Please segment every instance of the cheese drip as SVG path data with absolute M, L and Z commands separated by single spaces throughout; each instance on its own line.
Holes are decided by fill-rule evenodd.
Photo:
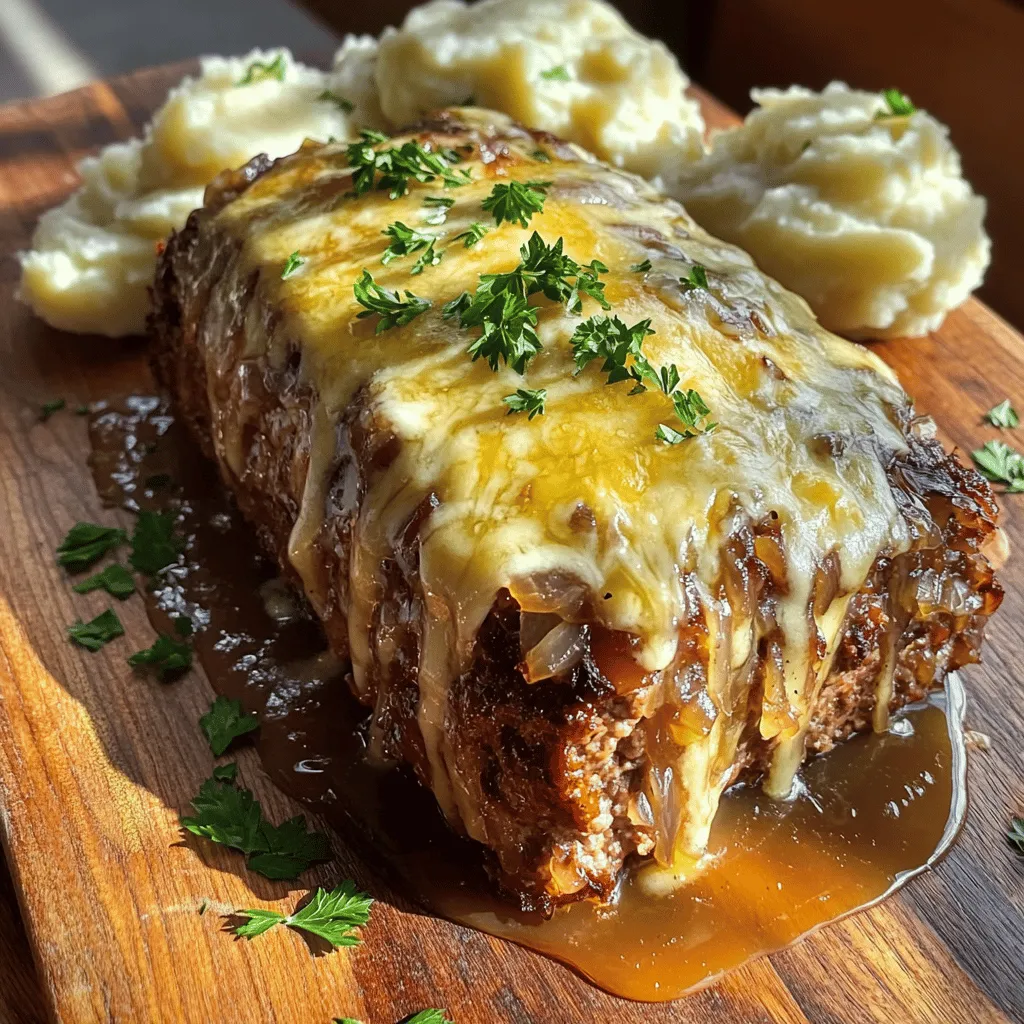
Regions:
M 369 476 L 353 530 L 348 607 L 351 656 L 356 687 L 367 693 L 381 664 L 372 642 L 375 609 L 388 597 L 383 568 L 417 509 L 433 495 L 436 504 L 419 525 L 420 725 L 429 759 L 431 782 L 445 813 L 478 839 L 481 829 L 446 753 L 445 710 L 451 680 L 471 667 L 476 634 L 503 588 L 568 621 L 587 621 L 637 637 L 636 657 L 645 672 L 666 678 L 649 724 L 664 720 L 662 757 L 647 794 L 668 828 L 658 859 L 674 871 L 700 855 L 734 758 L 758 645 L 771 642 L 779 651 L 761 711 L 761 732 L 777 749 L 768 790 L 787 793 L 801 756 L 810 710 L 838 642 L 846 605 L 880 552 L 904 552 L 911 541 L 885 476 L 888 459 L 907 449 L 895 415 L 909 403 L 889 369 L 870 353 L 822 330 L 803 301 L 760 273 L 746 254 L 707 235 L 684 212 L 640 179 L 602 165 L 572 146 L 550 146 L 550 163 L 536 160 L 537 143 L 496 113 L 459 111 L 456 115 L 484 136 L 502 135 L 500 146 L 474 150 L 461 165 L 473 182 L 443 193 L 454 202 L 443 224 L 429 224 L 425 196 L 442 194 L 439 185 L 411 183 L 409 194 L 393 200 L 382 190 L 352 198 L 344 146 L 310 147 L 279 164 L 218 214 L 222 228 L 244 240 L 243 259 L 285 315 L 272 337 L 300 347 L 303 377 L 319 395 L 318 436 L 329 438 L 357 394 L 361 418 L 395 439 L 397 455 Z M 696 388 L 711 407 L 719 429 L 670 447 L 654 438 L 658 423 L 675 424 L 670 402 L 656 390 L 630 396 L 628 382 L 609 387 L 596 362 L 576 376 L 569 341 L 581 318 L 536 295 L 542 350 L 522 376 L 503 366 L 496 372 L 465 354 L 473 335 L 441 315 L 442 304 L 477 286 L 481 274 L 511 271 L 533 230 L 583 264 L 597 258 L 608 266 L 605 296 L 627 325 L 649 318 L 654 331 L 643 348 L 653 365 L 676 364 L 683 388 Z M 722 587 L 724 547 L 742 524 L 776 523 L 785 582 L 768 624 Z M 431 308 L 407 324 L 375 334 L 376 317 L 360 318 L 352 286 L 365 268 L 379 284 L 429 299 Z M 680 638 L 685 626 L 699 622 L 708 640 L 702 679 L 692 698 L 707 711 L 706 729 L 680 729 L 673 707 L 686 665 Z M 545 207 L 529 224 L 494 224 L 480 205 L 496 182 L 550 180 Z M 395 220 L 437 235 L 444 261 L 412 277 L 413 257 L 382 265 L 383 229 Z M 509 416 L 502 400 L 521 386 L 548 390 L 544 416 Z M 308 480 L 301 524 L 322 516 L 327 480 Z M 837 566 L 834 593 L 814 615 L 816 575 L 831 557 Z M 490 233 L 470 248 L 452 239 L 475 221 L 490 222 Z M 681 285 L 695 262 L 707 267 L 708 290 Z M 296 250 L 306 259 L 299 272 L 282 281 L 281 269 Z M 310 474 L 331 472 L 331 458 L 311 458 Z M 588 511 L 594 528 L 580 529 L 574 511 Z M 585 296 L 583 318 L 602 312 Z

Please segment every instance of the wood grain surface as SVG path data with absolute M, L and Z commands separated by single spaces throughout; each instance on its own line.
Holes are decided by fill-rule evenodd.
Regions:
M 213 764 L 195 723 L 212 696 L 199 672 L 167 687 L 134 677 L 123 654 L 150 644 L 152 633 L 139 600 L 117 606 L 129 640 L 91 655 L 66 643 L 66 624 L 107 607 L 103 595 L 74 595 L 52 558 L 63 533 L 78 518 L 110 522 L 91 487 L 85 422 L 66 410 L 40 423 L 38 406 L 56 395 L 75 405 L 148 384 L 141 342 L 67 336 L 43 326 L 12 298 L 19 272 L 11 254 L 26 245 L 37 215 L 75 186 L 74 160 L 96 146 L 135 133 L 181 69 L 154 70 L 52 99 L 0 108 L 0 612 L 0 826 L 37 971 L 33 978 L 10 890 L 0 877 L 0 1022 L 69 1021 L 323 1024 L 346 1014 L 374 1024 L 390 1024 L 425 1006 L 446 1006 L 458 1024 L 573 1024 L 584 1021 L 702 1024 L 877 1022 L 943 1024 L 1023 1019 L 1024 865 L 1003 839 L 1010 815 L 1024 812 L 1020 662 L 1024 606 L 1024 559 L 1014 556 L 1001 574 L 1008 595 L 990 630 L 985 665 L 969 670 L 969 726 L 991 736 L 991 750 L 970 756 L 971 807 L 962 837 L 939 867 L 879 907 L 848 919 L 681 1002 L 641 1005 L 610 997 L 561 966 L 530 952 L 418 912 L 336 841 L 338 859 L 303 880 L 313 885 L 351 876 L 380 901 L 362 947 L 317 957 L 296 934 L 279 929 L 250 944 L 231 939 L 222 915 L 242 906 L 291 906 L 304 889 L 246 874 L 235 854 L 181 836 L 176 819 Z M 1024 341 L 991 312 L 972 301 L 932 337 L 878 347 L 947 441 L 969 450 L 997 433 L 981 419 L 985 410 L 1006 396 L 1024 408 Z M 241 752 L 241 775 L 276 821 L 299 810 L 264 778 L 252 751 Z M 1003 521 L 1016 552 L 1024 552 L 1024 495 L 1006 498 Z M 708 101 L 709 119 L 720 124 L 728 115 Z

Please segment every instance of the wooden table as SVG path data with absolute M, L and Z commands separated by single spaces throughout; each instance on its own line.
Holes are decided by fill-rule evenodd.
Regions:
M 824 930 L 789 951 L 755 963 L 683 1002 L 653 1006 L 629 1003 L 606 995 L 561 966 L 498 940 L 419 914 L 344 848 L 337 864 L 311 876 L 311 885 L 350 874 L 381 900 L 362 948 L 315 959 L 296 935 L 282 931 L 250 944 L 231 942 L 218 911 L 287 898 L 287 885 L 263 883 L 238 871 L 234 854 L 181 841 L 176 817 L 209 769 L 209 755 L 194 724 L 211 696 L 198 672 L 170 689 L 133 680 L 120 651 L 87 656 L 67 645 L 63 627 L 84 611 L 53 564 L 53 550 L 71 521 L 105 516 L 89 482 L 84 424 L 70 413 L 39 423 L 38 405 L 59 394 L 72 406 L 138 384 L 145 372 L 139 343 L 71 337 L 46 329 L 11 299 L 18 272 L 9 254 L 26 245 L 36 216 L 75 186 L 74 160 L 97 145 L 136 133 L 182 68 L 147 71 L 61 97 L 0 108 L 0 341 L 4 370 L 0 385 L 0 822 L 38 973 L 33 975 L 11 888 L 0 874 L 0 1021 L 115 1021 L 276 1022 L 319 1024 L 346 1014 L 385 1024 L 424 1006 L 447 1005 L 458 1023 L 567 1024 L 581 1021 L 830 1024 L 841 1021 L 934 1024 L 1019 1021 L 1024 1003 L 1024 865 L 1003 840 L 1010 814 L 1024 811 L 1020 635 L 1024 624 L 1024 562 L 1012 559 L 1001 575 L 1009 593 L 991 626 L 985 666 L 969 671 L 969 726 L 991 736 L 992 750 L 972 754 L 969 772 L 972 804 L 964 834 L 942 865 L 882 905 Z M 984 411 L 1007 395 L 1024 409 L 1024 341 L 982 305 L 971 301 L 933 337 L 878 346 L 949 442 L 970 450 L 997 433 L 981 421 Z M 252 755 L 242 753 L 242 776 L 276 821 L 298 809 L 263 778 Z M 1005 500 L 1004 525 L 1017 551 L 1024 546 L 1023 495 Z M 135 650 L 152 636 L 139 604 L 118 607 Z M 730 115 L 707 100 L 709 120 L 722 124 Z M 199 917 L 202 899 L 215 911 Z

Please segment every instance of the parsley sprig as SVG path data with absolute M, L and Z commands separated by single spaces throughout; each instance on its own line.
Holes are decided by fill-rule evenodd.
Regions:
M 593 316 L 579 325 L 570 340 L 578 374 L 592 361 L 602 359 L 601 371 L 606 374 L 608 385 L 631 379 L 635 384 L 629 394 L 639 394 L 654 386 L 671 399 L 676 416 L 683 425 L 682 431 L 660 423 L 654 432 L 657 439 L 673 445 L 702 433 L 711 433 L 718 425 L 708 421 L 710 409 L 695 389 L 679 389 L 680 375 L 677 367 L 672 363 L 655 370 L 642 350 L 643 339 L 654 333 L 647 319 L 628 327 L 619 317 Z
M 353 932 L 368 923 L 373 902 L 371 897 L 357 889 L 353 881 L 346 880 L 330 891 L 318 887 L 309 903 L 289 916 L 267 909 L 250 909 L 238 911 L 238 916 L 247 917 L 247 921 L 233 929 L 237 936 L 251 940 L 279 924 L 317 936 L 336 948 L 358 945 L 362 940 Z
M 317 102 L 329 102 L 335 105 L 344 113 L 349 114 L 353 112 L 354 108 L 354 104 L 343 96 L 329 89 L 324 89 L 317 97 Z
M 983 447 L 971 453 L 972 458 L 984 476 L 991 481 L 1005 484 L 1007 493 L 1024 493 L 1024 457 L 1002 441 L 994 440 L 985 443 Z
M 997 427 L 1007 429 L 1016 429 L 1020 423 L 1019 416 L 1008 398 L 988 411 L 986 417 L 991 424 Z
M 539 292 L 554 301 L 563 301 L 570 312 L 579 313 L 582 308 L 581 293 L 588 295 L 606 309 L 610 307 L 603 295 L 604 285 L 597 277 L 608 270 L 598 259 L 583 267 L 564 253 L 562 238 L 549 246 L 536 231 L 520 250 L 521 263 L 509 273 L 481 275 L 476 293 L 465 293 L 443 306 L 443 317 L 458 317 L 462 328 L 480 328 L 481 334 L 469 345 L 468 352 L 473 359 L 485 358 L 492 370 L 497 371 L 502 361 L 521 374 L 529 361 L 543 347 L 536 333 L 537 310 L 528 303 L 528 297 Z
M 234 740 L 253 731 L 259 727 L 259 719 L 255 714 L 243 712 L 241 701 L 220 695 L 213 702 L 209 711 L 199 719 L 200 726 L 209 743 L 212 753 L 218 757 L 224 754 Z
M 92 652 L 100 650 L 105 644 L 118 637 L 124 635 L 124 629 L 117 615 L 112 609 L 108 609 L 87 623 L 79 620 L 67 628 L 70 640 Z
M 151 646 L 128 657 L 127 662 L 134 667 L 150 668 L 161 682 L 171 679 L 188 670 L 192 663 L 192 649 L 188 643 L 161 632 Z
M 492 213 L 498 226 L 504 221 L 527 227 L 534 214 L 542 211 L 550 181 L 528 181 L 524 183 L 512 179 L 508 184 L 500 183 L 495 185 L 490 195 L 482 201 L 483 209 Z
M 682 286 L 684 291 L 699 289 L 708 290 L 708 282 L 706 269 L 702 264 L 695 263 L 686 276 L 680 277 L 679 281 Z
M 126 542 L 127 536 L 123 529 L 84 522 L 78 522 L 68 532 L 56 551 L 58 563 L 72 573 L 80 572 L 93 564 L 109 551 Z
M 75 585 L 73 589 L 76 593 L 83 594 L 99 589 L 103 589 L 113 596 L 123 600 L 135 593 L 135 583 L 131 574 L 122 564 L 114 562 L 107 566 L 102 570 Z
M 466 184 L 472 179 L 468 171 L 453 169 L 452 165 L 459 161 L 458 153 L 448 149 L 429 149 L 419 142 L 412 140 L 395 147 L 379 150 L 374 147 L 389 140 L 387 135 L 364 128 L 359 141 L 348 146 L 346 153 L 353 175 L 353 194 L 361 195 L 373 189 L 388 191 L 390 198 L 395 199 L 407 194 L 411 179 L 422 183 L 440 179 L 446 187 L 458 187 Z
M 177 532 L 175 515 L 170 512 L 157 512 L 144 510 L 139 513 L 131 539 L 131 550 L 129 561 L 135 569 L 144 574 L 154 576 L 169 566 L 177 562 L 185 547 L 185 539 Z
M 356 315 L 359 319 L 375 315 L 381 316 L 374 333 L 379 334 L 393 327 L 406 325 L 429 308 L 431 304 L 429 300 L 419 297 L 406 290 L 404 300 L 398 291 L 391 291 L 376 283 L 370 273 L 364 269 L 360 277 L 354 284 L 354 295 L 358 303 L 366 308 Z
M 281 279 L 286 280 L 295 275 L 298 271 L 308 260 L 296 250 L 289 255 L 281 274 Z
M 245 855 L 250 869 L 273 880 L 294 879 L 314 863 L 330 858 L 328 838 L 321 833 L 308 832 L 305 818 L 302 814 L 275 827 L 264 818 L 262 808 L 250 790 L 238 787 L 233 782 L 214 776 L 205 781 L 191 802 L 194 814 L 180 819 L 181 826 L 191 833 L 237 850 Z
M 545 389 L 532 390 L 520 388 L 514 394 L 504 397 L 502 401 L 508 406 L 508 415 L 523 412 L 528 413 L 528 419 L 532 420 L 535 416 L 544 414 L 547 393 Z
M 1024 856 L 1024 817 L 1014 816 L 1011 820 L 1010 827 L 1007 833 L 1007 840 L 1016 850 L 1019 855 Z
M 279 53 L 273 60 L 268 62 L 254 61 L 250 64 L 242 78 L 237 82 L 237 86 L 244 86 L 271 79 L 279 81 L 284 81 L 286 70 L 284 55 Z
M 452 240 L 454 242 L 462 240 L 464 244 L 464 248 L 469 248 L 479 243 L 484 236 L 488 233 L 489 228 L 480 222 L 472 222 L 466 230 L 454 236 Z
M 875 114 L 875 120 L 891 117 L 904 117 L 915 113 L 917 108 L 908 96 L 900 90 L 895 88 L 887 88 L 882 91 L 882 97 L 886 104 L 887 110 L 879 111 Z
M 381 258 L 381 263 L 387 265 L 397 259 L 405 257 L 434 244 L 438 240 L 435 235 L 425 233 L 409 227 L 399 220 L 389 225 L 382 233 L 391 239 Z

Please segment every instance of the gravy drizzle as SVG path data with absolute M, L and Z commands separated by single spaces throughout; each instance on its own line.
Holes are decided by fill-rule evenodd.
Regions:
M 805 766 L 796 800 L 776 803 L 758 789 L 735 787 L 724 797 L 712 831 L 707 868 L 672 896 L 649 896 L 636 872 L 623 879 L 614 906 L 582 903 L 558 910 L 550 920 L 523 913 L 497 898 L 485 874 L 481 847 L 450 832 L 429 793 L 404 769 L 372 767 L 365 760 L 369 714 L 348 691 L 344 665 L 329 653 L 320 626 L 300 600 L 291 597 L 228 497 L 213 467 L 157 398 L 135 397 L 100 409 L 91 417 L 92 469 L 99 495 L 112 506 L 177 510 L 188 543 L 183 566 L 165 573 L 166 583 L 145 595 L 153 625 L 169 631 L 171 615 L 188 614 L 195 624 L 195 651 L 215 691 L 237 698 L 262 719 L 257 744 L 266 772 L 279 787 L 330 821 L 339 832 L 369 854 L 409 896 L 438 914 L 558 958 L 611 992 L 642 1001 L 675 999 L 752 958 L 784 948 L 815 928 L 880 900 L 942 857 L 961 825 L 966 808 L 962 686 L 954 676 L 943 692 L 897 716 L 889 733 L 860 736 Z

